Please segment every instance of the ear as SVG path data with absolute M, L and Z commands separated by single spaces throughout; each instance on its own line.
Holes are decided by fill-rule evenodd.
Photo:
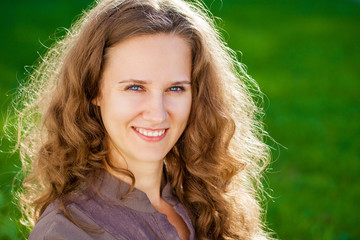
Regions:
M 93 98 L 91 101 L 91 103 L 95 106 L 99 106 L 100 107 L 99 101 L 99 97 L 95 97 L 97 98 Z

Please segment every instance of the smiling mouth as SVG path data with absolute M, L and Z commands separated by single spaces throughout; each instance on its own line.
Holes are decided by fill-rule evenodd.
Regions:
M 148 137 L 160 137 L 164 135 L 167 129 L 157 130 L 152 130 L 146 129 L 135 127 L 133 127 L 133 129 L 142 135 Z

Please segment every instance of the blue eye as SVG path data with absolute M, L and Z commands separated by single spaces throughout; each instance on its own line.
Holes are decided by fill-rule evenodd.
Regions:
M 141 86 L 137 85 L 133 85 L 126 87 L 127 90 L 136 91 L 142 91 L 143 90 Z
M 179 86 L 172 86 L 174 87 L 170 87 L 168 90 L 172 92 L 181 92 L 185 90 L 183 87 Z

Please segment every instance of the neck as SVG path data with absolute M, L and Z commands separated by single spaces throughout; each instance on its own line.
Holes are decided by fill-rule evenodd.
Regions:
M 149 162 L 142 162 L 128 161 L 126 162 L 117 160 L 120 158 L 109 158 L 116 167 L 120 167 L 126 169 L 130 171 L 134 174 L 135 180 L 135 187 L 139 190 L 144 192 L 147 196 L 152 204 L 153 205 L 157 205 L 161 202 L 160 191 L 161 185 L 163 178 L 163 161 Z M 121 173 L 117 172 L 111 168 L 106 163 L 106 169 L 110 174 L 127 183 L 130 184 L 132 183 L 130 178 Z

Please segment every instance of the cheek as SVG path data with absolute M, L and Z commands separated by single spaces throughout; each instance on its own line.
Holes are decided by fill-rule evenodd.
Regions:
M 169 101 L 169 109 L 168 107 L 171 116 L 173 116 L 174 120 L 176 120 L 178 124 L 184 125 L 185 126 L 187 122 L 188 118 L 190 114 L 191 108 L 191 96 L 187 96 L 182 99 L 172 99 L 172 101 Z
M 100 104 L 101 115 L 106 128 L 108 132 L 112 129 L 119 129 L 125 126 L 126 128 L 126 123 L 132 119 L 139 114 L 140 110 L 139 108 L 142 104 L 141 99 L 135 98 L 122 97 L 121 95 L 112 95 L 110 94 L 103 98 Z

